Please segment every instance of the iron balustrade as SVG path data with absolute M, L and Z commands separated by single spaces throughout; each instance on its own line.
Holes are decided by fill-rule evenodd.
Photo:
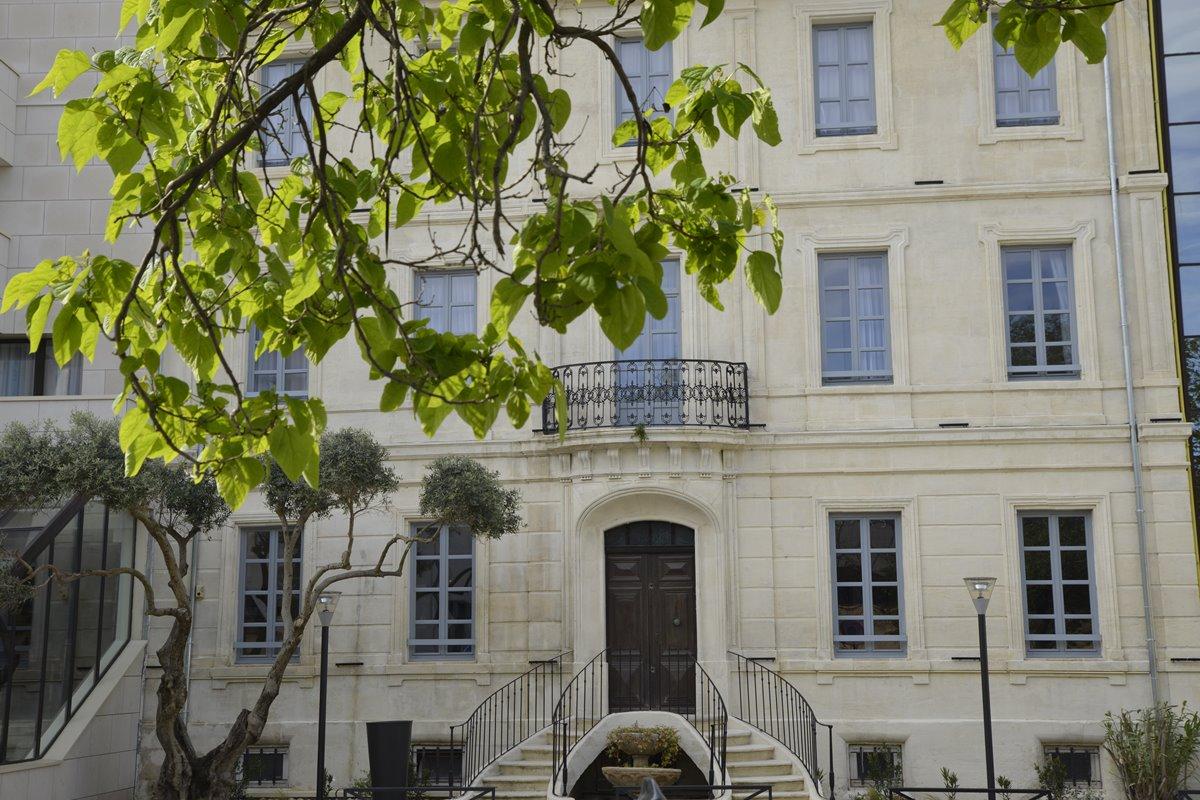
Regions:
M 416 786 L 386 787 L 348 787 L 333 791 L 329 798 L 345 800 L 444 800 L 496 800 L 496 787 L 483 785 L 479 786 L 441 786 L 420 785 Z M 316 800 L 309 795 L 302 797 L 292 797 L 287 800 Z
M 450 748 L 461 747 L 463 768 L 462 781 L 467 786 L 498 758 L 550 724 L 553 705 L 563 690 L 563 660 L 571 654 L 567 651 L 544 661 L 539 661 L 530 669 L 492 693 L 479 705 L 465 722 L 450 727 Z
M 580 363 L 555 367 L 552 371 L 561 388 L 566 408 L 566 429 L 570 431 L 601 428 L 669 425 L 743 429 L 750 428 L 748 374 L 746 363 L 694 359 L 644 359 Z M 560 432 L 556 409 L 558 386 L 543 401 L 542 431 L 549 434 Z
M 129 642 L 132 625 L 133 578 L 128 574 L 92 575 L 68 582 L 49 579 L 55 569 L 65 574 L 133 566 L 136 524 L 130 515 L 108 510 L 103 504 L 77 497 L 55 512 L 16 510 L 0 520 L 0 534 L 19 555 L 12 574 L 26 578 L 33 569 L 35 589 L 32 598 L 0 614 L 0 764 L 41 759 Z
M 780 674 L 753 659 L 729 650 L 734 659 L 737 685 L 738 708 L 735 717 L 777 740 L 802 763 L 812 778 L 819 784 L 819 742 L 818 727 L 825 728 L 827 733 L 829 797 L 833 797 L 835 782 L 832 726 L 819 721 L 810 705 L 800 692 Z
M 637 710 L 667 711 L 682 716 L 697 732 L 705 743 L 709 758 L 708 777 L 710 786 L 724 780 L 727 751 L 728 713 L 724 700 L 715 683 L 693 654 L 660 654 L 654 657 L 653 670 L 639 669 L 636 665 L 644 665 L 639 652 L 604 650 L 588 661 L 564 689 L 554 712 L 552 723 L 553 785 L 565 796 L 571 787 L 567 760 L 574 746 L 608 714 Z M 633 688 L 642 699 L 642 703 L 620 702 L 613 708 L 610 704 L 610 689 L 613 685 L 629 687 L 631 678 L 638 682 Z

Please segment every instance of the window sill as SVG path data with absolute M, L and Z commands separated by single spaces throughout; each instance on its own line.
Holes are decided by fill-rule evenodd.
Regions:
M 815 131 L 804 134 L 798 148 L 798 153 L 802 155 L 828 151 L 863 150 L 872 149 L 893 150 L 898 148 L 897 136 L 894 130 L 882 129 L 872 134 L 858 134 L 827 136 L 817 136 Z
M 1061 122 L 1051 125 L 1041 125 L 1037 124 L 1002 126 L 993 122 L 984 126 L 979 132 L 979 145 L 990 145 L 1006 142 L 1039 141 L 1059 139 L 1069 141 L 1078 141 L 1083 139 L 1082 133 L 1078 126 Z

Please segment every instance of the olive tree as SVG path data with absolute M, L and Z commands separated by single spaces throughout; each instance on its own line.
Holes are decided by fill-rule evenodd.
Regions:
M 515 334 L 511 324 L 521 313 L 558 332 L 589 311 L 618 349 L 631 345 L 649 315 L 661 319 L 667 312 L 660 261 L 672 248 L 706 302 L 721 309 L 719 290 L 739 271 L 768 313 L 777 310 L 782 292 L 783 238 L 773 201 L 709 166 L 703 155 L 724 137 L 754 136 L 770 147 L 783 140 L 771 94 L 746 65 L 687 65 L 654 109 L 643 103 L 613 47 L 613 37 L 641 30 L 647 49 L 658 50 L 680 36 L 698 10 L 696 0 L 615 0 L 585 16 L 575 4 L 526 0 L 124 0 L 119 25 L 137 30 L 132 45 L 97 53 L 63 50 L 36 91 L 62 92 L 86 75 L 92 90 L 66 103 L 57 135 L 62 155 L 78 167 L 100 158 L 114 171 L 107 239 L 142 232 L 149 241 L 138 260 L 85 252 L 48 260 L 9 281 L 2 308 L 23 307 L 33 343 L 50 325 L 56 361 L 111 349 L 125 378 L 117 407 L 128 404 L 119 435 L 131 475 L 150 460 L 176 457 L 195 462 L 234 507 L 269 474 L 260 457 L 268 452 L 289 478 L 316 483 L 325 413 L 320 399 L 247 393 L 231 346 L 253 326 L 262 333 L 255 354 L 303 352 L 317 363 L 341 340 L 352 340 L 377 387 L 380 410 L 393 411 L 407 401 L 430 435 L 453 413 L 482 437 L 503 413 L 519 428 L 555 383 L 551 371 Z M 993 35 L 1033 74 L 1068 40 L 1095 62 L 1105 54 L 1104 23 L 1117 0 L 954 0 L 939 23 L 957 47 L 999 13 Z M 496 273 L 488 323 L 477 335 L 436 332 L 401 299 L 389 272 L 447 264 Z M 579 152 L 578 140 L 588 121 L 574 116 L 563 63 L 567 51 L 593 52 L 613 74 L 633 113 L 611 136 L 633 156 L 610 168 Z M 400 230 L 432 230 L 423 214 L 439 206 L 463 210 L 455 224 L 396 254 L 383 245 Z M 275 85 L 262 85 L 263 71 L 294 41 L 306 48 L 300 67 Z M 287 131 L 291 163 L 279 174 L 261 156 L 279 137 L 282 114 L 291 114 L 300 131 Z M 702 28 L 721 17 L 725 0 L 699 0 Z M 316 92 L 318 73 L 336 73 L 347 91 Z
M 188 699 L 187 660 L 195 608 L 187 577 L 195 566 L 189 562 L 195 537 L 216 535 L 231 514 L 212 477 L 196 475 L 193 465 L 148 460 L 134 476 L 128 476 L 115 422 L 76 413 L 70 426 L 13 424 L 0 435 L 0 509 L 54 507 L 79 493 L 133 515 L 153 542 L 167 586 L 166 596 L 157 595 L 150 575 L 136 566 L 69 573 L 51 566 L 33 570 L 24 564 L 0 583 L 0 600 L 24 601 L 30 585 L 47 579 L 67 583 L 91 576 L 127 574 L 140 583 L 145 593 L 147 614 L 167 620 L 166 636 L 155 653 L 161 672 L 153 718 L 154 734 L 163 756 L 152 793 L 159 800 L 227 800 L 237 790 L 236 771 L 242 755 L 260 736 L 288 669 L 324 592 L 347 579 L 400 576 L 414 544 L 437 535 L 438 527 L 390 534 L 366 564 L 351 561 L 359 520 L 367 513 L 384 509 L 399 486 L 385 448 L 364 430 L 348 429 L 326 432 L 319 439 L 321 458 L 316 488 L 303 479 L 290 479 L 278 463 L 264 459 L 262 500 L 278 519 L 281 533 L 282 585 L 298 587 L 297 602 L 281 604 L 281 639 L 251 705 L 232 718 L 222 740 L 204 752 L 197 749 L 183 714 Z M 475 537 L 498 538 L 522 527 L 519 492 L 502 487 L 497 474 L 464 457 L 450 457 L 432 462 L 421 486 L 420 513 L 437 525 L 468 526 Z M 302 587 L 292 569 L 305 527 L 329 517 L 341 552 L 332 562 L 316 565 Z M 33 482 L 23 464 L 33 465 L 40 479 Z

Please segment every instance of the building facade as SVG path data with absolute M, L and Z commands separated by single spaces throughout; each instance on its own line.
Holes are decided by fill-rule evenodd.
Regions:
M 775 198 L 787 239 L 782 307 L 768 316 L 740 283 L 723 288 L 724 313 L 704 304 L 675 260 L 663 265 L 670 312 L 619 353 L 586 315 L 564 337 L 519 319 L 515 328 L 560 374 L 573 405 L 566 432 L 539 418 L 522 431 L 500 425 L 482 441 L 453 419 L 429 440 L 408 413 L 380 414 L 376 390 L 348 340 L 318 364 L 244 349 L 248 387 L 321 396 L 332 427 L 363 426 L 386 444 L 402 485 L 390 508 L 359 527 L 353 559 L 367 563 L 390 534 L 421 524 L 416 501 L 425 464 L 448 452 L 473 456 L 523 492 L 525 530 L 494 542 L 450 530 L 420 549 L 404 578 L 346 584 L 331 629 L 329 768 L 341 786 L 367 771 L 365 721 L 411 718 L 417 742 L 444 745 L 481 701 L 540 661 L 558 658 L 567 680 L 602 651 L 640 654 L 624 685 L 628 707 L 659 706 L 671 657 L 699 664 L 733 709 L 739 702 L 739 655 L 754 658 L 797 689 L 832 732 L 838 795 L 865 781 L 863 753 L 890 752 L 906 785 L 941 785 L 940 767 L 956 770 L 964 786 L 983 785 L 976 616 L 962 579 L 979 574 L 998 579 L 987 616 L 998 771 L 1019 786 L 1034 784 L 1034 764 L 1060 750 L 1078 780 L 1114 798 L 1121 793 L 1100 746 L 1105 712 L 1150 705 L 1152 670 L 1165 702 L 1200 698 L 1200 596 L 1190 457 L 1176 318 L 1188 335 L 1188 244 L 1196 234 L 1185 170 L 1197 164 L 1185 107 L 1196 104 L 1199 69 L 1171 66 L 1200 52 L 1200 21 L 1187 0 L 1125 0 L 1110 20 L 1110 80 L 1068 46 L 1034 79 L 982 34 L 955 53 L 932 24 L 945 9 L 942 0 L 730 0 L 720 21 L 651 54 L 632 36 L 617 48 L 646 104 L 654 104 L 686 64 L 746 62 L 772 87 L 785 141 L 773 149 L 751 140 L 721 143 L 710 162 Z M 109 179 L 106 167 L 60 165 L 54 136 L 62 101 L 26 97 L 60 48 L 111 49 L 119 2 L 46 2 L 1 5 L 0 224 L 7 275 L 62 253 L 114 251 L 103 239 Z M 275 638 L 277 535 L 272 517 L 253 496 L 220 535 L 199 543 L 189 723 L 208 744 L 255 695 Z M 102 359 L 60 370 L 23 354 L 20 317 L 0 319 L 0 419 L 63 418 L 76 407 L 107 414 L 120 372 Z M 250 793 L 295 794 L 313 790 L 318 641 L 314 628 L 272 711 Z M 628 113 L 597 54 L 568 51 L 555 80 L 573 96 L 575 134 L 610 176 L 632 153 L 610 143 L 613 127 Z M 393 277 L 436 327 L 463 333 L 485 326 L 493 276 L 445 269 Z M 156 624 L 134 625 L 147 642 L 137 784 L 152 776 Z M 341 553 L 344 520 L 321 519 L 304 532 L 301 574 Z M 421 245 L 425 224 L 389 240 L 396 252 Z M 450 232 L 463 218 L 435 208 L 423 223 Z M 1135 481 L 1126 380 L 1130 380 L 1141 478 Z M 145 244 L 130 235 L 114 247 L 129 256 Z M 579 13 L 600 18 L 609 7 L 585 1 Z M 547 795 L 515 782 L 509 797 Z M 345 81 L 329 73 L 318 90 Z

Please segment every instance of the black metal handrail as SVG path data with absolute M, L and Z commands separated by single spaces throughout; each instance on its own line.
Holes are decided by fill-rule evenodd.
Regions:
M 725 702 L 715 682 L 692 653 L 661 653 L 646 661 L 637 650 L 604 650 L 591 659 L 574 677 L 564 690 L 555 710 L 552 724 L 553 738 L 553 784 L 565 796 L 569 790 L 568 757 L 574 746 L 608 713 L 638 710 L 658 710 L 679 714 L 695 729 L 705 743 L 709 755 L 708 778 L 710 785 L 724 780 L 727 751 L 728 713 Z M 611 705 L 609 691 L 614 679 L 621 685 L 634 688 L 637 700 L 621 698 Z
M 562 389 L 567 409 L 567 430 L 621 427 L 674 425 L 744 429 L 750 427 L 748 373 L 746 363 L 683 358 L 677 359 L 643 359 L 577 363 L 555 367 L 552 371 Z M 559 423 L 556 413 L 557 389 L 552 389 L 543 402 L 543 433 L 559 433 Z
M 532 668 L 504 685 L 483 700 L 466 721 L 450 728 L 451 747 L 462 747 L 463 784 L 467 786 L 498 758 L 550 724 L 553 704 L 563 691 L 562 665 L 570 650 L 548 659 L 536 662 Z
M 828 739 L 828 765 L 829 797 L 833 796 L 835 781 L 832 726 L 819 721 L 812 708 L 797 688 L 777 672 L 753 659 L 729 650 L 735 661 L 737 681 L 738 711 L 734 714 L 737 718 L 777 740 L 802 763 L 814 781 L 819 782 L 818 726 L 826 728 Z
M 0 644 L 0 764 L 37 760 L 48 750 L 114 663 L 131 638 L 133 580 L 129 575 L 91 576 L 66 583 L 48 580 L 51 566 L 66 574 L 132 565 L 138 527 L 129 516 L 120 515 L 130 526 L 122 532 L 120 525 L 110 528 L 110 520 L 118 515 L 97 502 L 76 495 L 39 528 L 19 528 L 26 533 L 13 574 L 24 579 L 33 568 L 39 586 L 31 599 L 2 613 Z
M 484 785 L 478 786 L 438 786 L 420 785 L 403 787 L 348 787 L 335 791 L 331 798 L 335 800 L 339 798 L 343 800 L 433 800 L 444 797 L 448 800 L 452 798 L 463 798 L 467 800 L 479 800 L 483 798 L 496 799 L 496 787 Z M 308 800 L 305 798 L 288 798 L 288 800 Z

